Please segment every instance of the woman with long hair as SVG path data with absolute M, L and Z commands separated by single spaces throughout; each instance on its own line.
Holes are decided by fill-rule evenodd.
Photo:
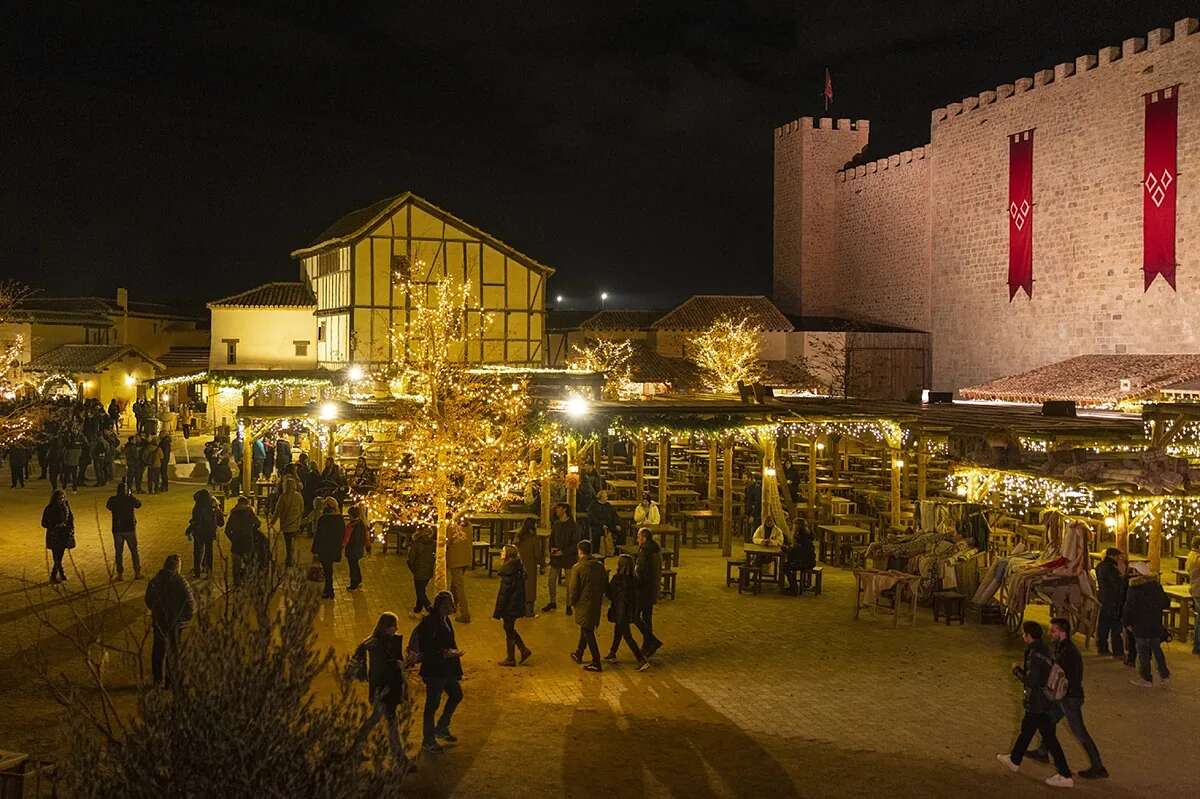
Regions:
M 532 654 L 531 650 L 525 645 L 515 627 L 516 620 L 526 615 L 528 603 L 526 601 L 526 577 L 524 565 L 516 546 L 506 545 L 503 549 L 502 564 L 499 570 L 500 584 L 493 617 L 502 621 L 506 639 L 507 658 L 498 665 L 510 667 L 516 665 L 515 652 L 518 648 L 521 653 L 520 663 L 524 664 Z
M 65 582 L 67 578 L 63 566 L 63 558 L 66 550 L 75 548 L 75 529 L 73 513 L 63 489 L 57 489 L 52 492 L 50 500 L 43 512 L 41 523 L 45 530 L 45 547 L 52 552 L 53 563 L 50 575 L 50 583 Z
M 362 508 L 359 504 L 349 505 L 348 513 L 349 517 L 346 525 L 343 543 L 345 556 L 348 562 L 350 577 L 350 583 L 347 589 L 352 591 L 360 588 L 362 584 L 362 575 L 359 562 L 365 555 L 369 547 L 368 530 L 362 512 Z
M 608 618 L 614 625 L 613 638 L 609 653 L 605 656 L 605 660 L 612 662 L 617 661 L 617 651 L 623 639 L 639 664 L 638 671 L 643 671 L 649 668 L 649 664 L 631 633 L 631 625 L 638 619 L 638 587 L 634 572 L 634 558 L 626 554 L 618 556 L 616 574 L 609 582 L 607 591 L 610 602 Z
M 398 635 L 398 616 L 391 612 L 383 612 L 379 618 L 371 636 L 359 644 L 353 657 L 360 674 L 365 673 L 368 684 L 368 696 L 373 712 L 365 721 L 358 735 L 358 744 L 364 743 L 368 734 L 381 719 L 385 719 L 392 754 L 397 770 L 407 770 L 411 768 L 399 730 L 396 709 L 407 697 L 407 686 L 404 674 L 405 657 L 402 636 Z
M 539 539 L 537 531 L 536 520 L 532 518 L 526 518 L 523 523 L 515 538 L 515 544 L 524 569 L 525 581 L 524 591 L 525 603 L 525 616 L 534 617 L 537 589 Z

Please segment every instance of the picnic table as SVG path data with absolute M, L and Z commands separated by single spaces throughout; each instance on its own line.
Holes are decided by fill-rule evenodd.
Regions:
M 743 546 L 743 551 L 746 556 L 748 563 L 752 561 L 762 567 L 761 578 L 763 582 L 772 582 L 779 583 L 782 564 L 782 548 L 772 546 L 748 543 Z M 769 574 L 765 566 L 769 561 L 772 566 Z
M 834 524 L 830 525 L 822 525 L 818 528 L 823 534 L 821 538 L 821 560 L 839 566 L 843 566 L 839 553 L 843 542 L 851 540 L 858 540 L 864 545 L 869 542 L 870 530 L 853 525 Z M 825 560 L 830 548 L 834 556 L 833 560 Z
M 1164 590 L 1170 598 L 1179 601 L 1179 610 L 1176 627 L 1173 633 L 1176 641 L 1186 641 L 1189 628 L 1193 603 L 1190 593 L 1190 586 L 1186 584 L 1163 585 Z
M 688 539 L 689 528 L 694 522 L 700 528 L 704 529 L 709 543 L 714 539 L 712 527 L 715 520 L 718 525 L 718 533 L 716 537 L 719 537 L 719 522 L 722 518 L 723 514 L 717 511 L 704 509 L 683 510 L 678 514 L 681 518 L 681 525 L 684 539 Z M 692 548 L 697 546 L 698 530 L 693 530 L 690 539 Z
M 538 519 L 535 514 L 520 512 L 485 512 L 467 516 L 466 520 L 472 529 L 485 528 L 489 529 L 489 543 L 494 547 L 499 545 L 503 540 L 504 524 L 509 523 L 510 527 L 517 527 L 527 519 Z

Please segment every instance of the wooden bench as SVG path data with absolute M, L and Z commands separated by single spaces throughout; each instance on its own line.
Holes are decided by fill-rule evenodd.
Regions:
M 944 616 L 946 625 L 949 626 L 952 621 L 956 621 L 961 625 L 965 620 L 965 595 L 955 591 L 937 591 L 932 594 L 934 619 L 935 623 L 939 620 L 939 616 Z
M 762 586 L 762 566 L 758 564 L 743 563 L 739 568 L 738 594 L 749 592 L 760 595 Z
M 669 596 L 674 600 L 676 596 L 676 579 L 677 573 L 673 570 L 663 570 L 661 574 L 661 583 L 660 596 L 664 597 Z

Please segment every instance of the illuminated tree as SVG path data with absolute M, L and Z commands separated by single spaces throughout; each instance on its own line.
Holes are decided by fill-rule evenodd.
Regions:
M 737 319 L 722 314 L 709 328 L 689 340 L 688 353 L 691 359 L 700 369 L 707 387 L 716 393 L 734 393 L 738 383 L 749 384 L 759 380 L 763 374 L 759 356 L 761 326 L 747 318 Z
M 24 337 L 19 334 L 0 345 L 0 398 L 10 398 L 16 387 L 15 378 L 20 369 L 20 361 L 23 351 Z M 30 294 L 30 290 L 21 284 L 14 281 L 0 281 L 0 326 L 14 322 L 14 311 L 19 302 Z
M 398 381 L 406 398 L 398 404 L 396 435 L 368 502 L 375 513 L 396 523 L 437 526 L 435 585 L 443 589 L 447 583 L 445 552 L 448 528 L 474 513 L 500 510 L 507 500 L 521 496 L 529 485 L 540 478 L 540 467 L 529 460 L 535 442 L 526 381 L 504 372 L 472 367 L 467 361 L 471 352 L 481 352 L 483 334 L 492 320 L 472 302 L 469 283 L 455 285 L 445 278 L 422 284 L 401 273 L 396 288 L 408 300 L 408 318 L 393 327 L 393 350 L 399 359 L 388 367 L 389 379 Z
M 595 339 L 582 346 L 573 345 L 569 363 L 569 368 L 605 374 L 605 382 L 603 390 L 604 399 L 620 399 L 633 393 L 630 389 L 632 372 L 630 363 L 634 354 L 632 342 L 626 340 Z

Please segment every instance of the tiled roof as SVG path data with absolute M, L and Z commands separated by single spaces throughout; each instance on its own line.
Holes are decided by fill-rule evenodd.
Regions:
M 663 316 L 662 311 L 644 310 L 603 310 L 594 314 L 578 325 L 581 330 L 596 331 L 626 331 L 645 330 L 650 328 L 654 322 Z
M 273 282 L 256 287 L 238 294 L 208 303 L 208 308 L 223 307 L 248 308 L 303 308 L 317 306 L 316 298 L 306 284 L 298 282 Z
M 210 355 L 210 347 L 187 347 L 180 346 L 171 348 L 157 359 L 170 370 L 183 369 L 189 370 L 193 369 L 202 370 L 208 367 Z
M 766 296 L 709 295 L 695 295 L 654 322 L 652 328 L 659 330 L 686 331 L 699 331 L 709 328 L 720 316 L 729 316 L 735 319 L 747 317 L 755 321 L 767 332 L 790 332 L 795 329 L 786 316 Z
M 122 314 L 123 310 L 114 299 L 98 297 L 51 297 L 38 294 L 22 300 L 17 306 L 17 310 L 27 312 L 38 320 L 44 317 L 52 320 L 57 316 L 65 316 L 74 317 L 85 316 L 98 318 L 108 322 L 108 316 Z M 131 300 L 128 304 L 130 314 L 136 316 L 147 316 L 191 320 L 198 319 L 194 315 L 180 311 L 166 304 Z
M 128 355 L 133 355 L 153 365 L 157 368 L 162 368 L 162 364 L 135 347 L 126 345 L 66 344 L 35 357 L 23 370 L 31 372 L 57 372 L 70 373 L 103 371 L 109 364 Z
M 660 354 L 644 341 L 629 341 L 633 349 L 633 355 L 630 361 L 631 377 L 632 382 L 643 383 L 662 383 L 669 384 L 677 390 L 691 389 L 699 385 L 699 370 L 693 363 L 685 359 L 667 357 Z
M 1053 400 L 1070 400 L 1082 405 L 1111 405 L 1122 401 L 1151 398 L 1165 388 L 1200 377 L 1200 355 L 1159 354 L 1153 355 L 1094 354 L 1079 356 L 1051 364 L 1020 374 L 961 389 L 959 394 L 966 399 L 1038 403 Z M 1122 389 L 1121 380 L 1130 380 L 1129 388 Z

